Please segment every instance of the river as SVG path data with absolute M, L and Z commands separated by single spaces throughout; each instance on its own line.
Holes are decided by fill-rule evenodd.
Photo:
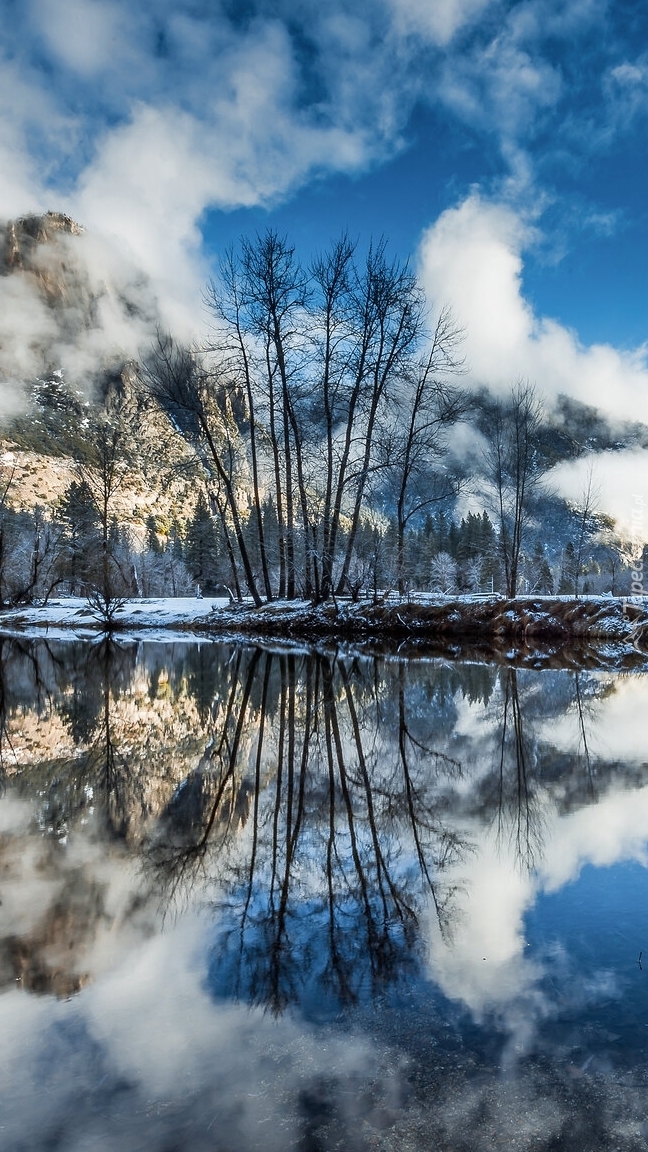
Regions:
M 0 1030 L 0 1149 L 15 1152 L 203 1152 L 374 1150 L 630 1150 L 648 1148 L 648 832 L 647 675 L 570 667 L 537 670 L 446 659 L 369 658 L 348 652 L 282 651 L 216 643 L 85 642 L 0 638 Z

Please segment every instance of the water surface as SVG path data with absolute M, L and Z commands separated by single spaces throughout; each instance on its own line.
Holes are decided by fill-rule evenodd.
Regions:
M 21 641 L 0 639 L 0 749 L 4 788 L 0 806 L 0 1148 L 34 1150 L 359 1149 L 642 1149 L 648 1147 L 647 1051 L 648 1047 L 648 778 L 643 727 L 648 708 L 648 679 L 640 673 L 536 671 L 436 660 L 362 659 L 221 645 Z

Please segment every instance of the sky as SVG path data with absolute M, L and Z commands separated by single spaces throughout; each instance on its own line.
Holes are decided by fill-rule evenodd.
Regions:
M 465 334 L 464 352 L 473 382 L 504 391 L 519 379 L 531 380 L 550 403 L 563 391 L 618 418 L 648 420 L 648 303 L 644 287 L 648 253 L 646 133 L 648 125 L 648 8 L 638 0 L 262 0 L 0 0 L 0 218 L 61 209 L 150 276 L 168 322 L 182 335 L 203 328 L 202 290 L 226 245 L 271 226 L 288 235 L 305 261 L 346 229 L 362 244 L 383 235 L 395 256 L 409 260 L 421 278 L 433 313 L 448 304 Z M 615 510 L 621 516 L 638 484 L 636 462 L 598 461 L 603 488 L 615 487 Z

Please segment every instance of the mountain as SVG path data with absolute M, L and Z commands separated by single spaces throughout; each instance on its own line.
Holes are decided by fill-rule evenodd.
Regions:
M 23 216 L 0 225 L 0 470 L 12 479 L 5 502 L 14 514 L 30 513 L 39 505 L 47 521 L 78 474 L 75 462 L 90 447 L 93 416 L 118 410 L 126 414 L 125 479 L 111 503 L 110 516 L 122 528 L 132 555 L 123 566 L 128 572 L 148 549 L 159 556 L 173 542 L 175 554 L 190 563 L 183 551 L 200 492 L 204 491 L 202 469 L 192 430 L 195 410 L 172 403 L 167 420 L 139 387 L 138 364 L 163 325 L 153 287 L 145 274 L 107 242 L 89 234 L 80 224 L 61 212 Z M 238 404 L 235 386 L 245 370 L 230 357 L 218 391 L 213 385 L 217 375 L 205 376 L 204 398 L 211 422 L 212 503 L 206 519 L 220 513 L 218 550 L 222 562 L 213 583 L 238 582 L 233 536 L 244 550 L 249 536 L 248 571 L 259 562 L 250 465 L 252 442 L 247 403 Z M 534 448 L 548 468 L 588 454 L 648 446 L 648 427 L 637 423 L 615 425 L 596 409 L 563 396 L 541 419 Z M 319 506 L 317 464 L 323 430 L 318 405 L 318 368 L 314 360 L 310 373 L 299 363 L 293 399 L 306 426 L 306 465 L 300 478 L 303 520 L 307 524 L 310 500 L 316 522 Z M 281 500 L 267 501 L 266 479 L 289 460 L 288 451 L 273 458 L 275 430 L 262 422 L 255 424 L 257 447 L 262 456 L 257 494 L 261 527 L 268 535 L 268 565 L 274 565 L 283 545 L 276 511 Z M 564 547 L 576 531 L 574 517 L 563 500 L 555 498 L 527 535 L 530 550 L 539 540 L 558 572 Z M 380 483 L 390 452 L 372 441 L 377 478 L 364 506 L 381 525 L 394 516 L 394 494 Z M 486 388 L 473 392 L 469 418 L 473 427 L 489 435 L 496 413 L 496 400 Z M 471 440 L 459 434 L 453 467 L 474 478 L 479 469 Z M 219 453 L 231 470 L 229 504 L 223 498 Z M 267 408 L 268 381 L 258 381 L 257 415 Z M 353 429 L 354 452 L 363 447 L 362 412 Z M 369 563 L 358 538 L 356 550 L 361 581 Z M 34 554 L 34 544 L 21 527 L 24 556 Z M 408 533 L 423 532 L 422 515 L 409 521 Z M 192 580 L 202 580 L 202 565 L 190 565 Z M 256 330 L 253 323 L 248 336 L 253 351 Z M 294 455 L 291 482 L 300 473 Z M 318 324 L 317 307 L 313 305 L 313 324 Z M 394 392 L 403 385 L 395 374 Z M 444 511 L 452 516 L 452 497 Z
M 129 360 L 137 359 L 142 348 L 150 341 L 160 320 L 156 298 L 148 278 L 104 241 L 89 235 L 78 223 L 62 213 L 50 212 L 43 215 L 30 215 L 0 224 L 0 378 L 4 385 L 3 410 L 15 413 L 24 407 L 25 391 L 38 379 L 48 379 L 54 372 L 62 373 L 71 388 L 89 399 L 102 396 L 109 381 L 118 379 Z
M 193 476 L 176 479 L 168 473 L 184 450 L 182 444 L 174 443 L 162 421 L 142 409 L 137 398 L 137 364 L 161 323 L 156 299 L 148 278 L 104 241 L 89 235 L 79 223 L 62 213 L 52 212 L 9 220 L 0 225 L 0 462 L 13 475 L 8 500 L 10 508 L 32 510 L 37 504 L 51 512 L 75 476 L 74 456 L 82 443 L 90 414 L 117 405 L 128 406 L 131 437 L 132 474 L 118 502 L 118 514 L 140 535 L 151 515 L 163 521 L 184 523 L 192 515 L 195 498 Z

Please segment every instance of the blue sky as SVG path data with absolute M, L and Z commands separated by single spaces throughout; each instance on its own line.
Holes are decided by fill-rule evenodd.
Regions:
M 201 290 L 225 244 L 270 225 L 290 235 L 305 258 L 345 228 L 364 241 L 380 233 L 417 268 L 434 309 L 449 303 L 466 332 L 466 356 L 475 381 L 501 390 L 520 377 L 532 379 L 549 400 L 566 391 L 619 417 L 648 420 L 648 308 L 645 282 L 648 263 L 648 6 L 637 0 L 210 0 L 0 0 L 2 67 L 0 71 L 0 216 L 63 208 L 150 274 L 171 323 L 185 332 L 201 330 Z

